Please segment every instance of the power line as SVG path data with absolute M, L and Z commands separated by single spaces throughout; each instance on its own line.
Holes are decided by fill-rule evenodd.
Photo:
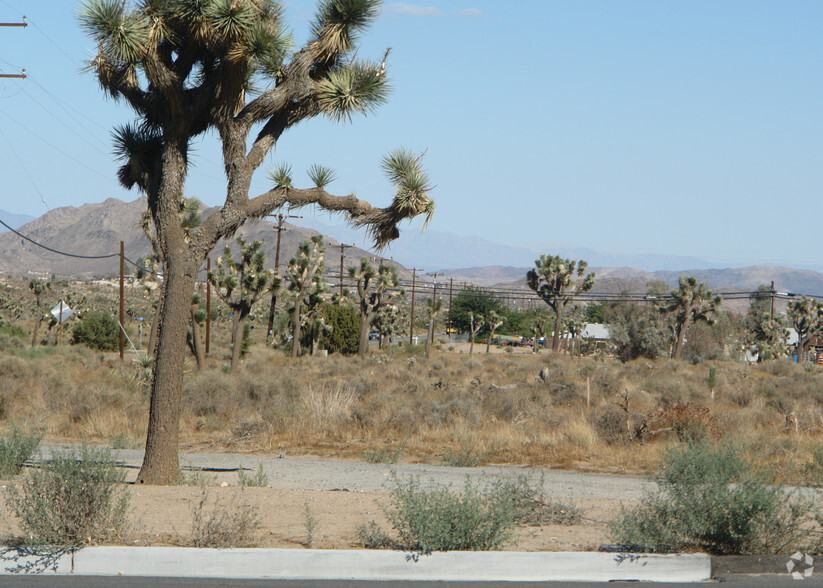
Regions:
M 42 244 L 19 232 L 0 219 L 0 223 L 9 230 L 24 239 L 41 248 L 57 254 L 69 257 L 85 259 L 104 259 L 108 258 L 119 257 L 120 253 L 98 256 L 89 256 L 70 253 L 61 251 Z

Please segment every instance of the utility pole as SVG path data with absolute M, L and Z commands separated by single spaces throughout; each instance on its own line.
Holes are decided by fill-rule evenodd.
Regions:
M 774 281 L 771 281 L 770 292 L 770 324 L 773 320 L 774 314 L 774 298 L 775 296 Z
M 206 327 L 205 350 L 205 354 L 208 355 L 210 347 L 211 299 L 211 293 L 210 282 L 208 278 L 208 274 L 211 270 L 211 262 L 210 257 L 207 260 L 206 298 Z
M 340 295 L 341 299 L 343 295 L 343 282 L 344 276 L 343 272 L 344 260 L 344 252 L 346 248 L 352 248 L 354 245 L 346 245 L 342 243 L 338 245 L 330 245 L 330 247 L 338 247 L 341 249 L 340 266 L 340 282 L 339 287 Z
M 448 317 L 447 336 L 450 341 L 452 326 L 452 306 L 453 284 L 453 277 L 451 277 L 449 285 L 449 304 Z
M 416 272 L 423 271 L 421 268 L 411 268 L 413 276 L 411 298 L 410 325 L 410 337 L 409 344 L 412 345 L 413 339 L 414 317 L 414 302 L 415 294 L 416 276 Z
M 277 218 L 277 225 L 274 227 L 277 232 L 275 263 L 275 273 L 279 276 L 281 233 L 286 230 L 283 226 L 285 219 L 298 219 L 303 217 L 301 216 L 278 214 L 274 217 Z M 276 291 L 273 291 L 271 300 L 266 337 L 272 336 L 273 332 L 273 323 L 276 309 L 277 295 Z
M 20 74 L 8 74 L 0 73 L 0 78 L 12 78 L 23 79 L 27 78 L 27 74 L 25 69 L 22 69 Z M 0 23 L 0 27 L 27 27 L 28 25 L 24 15 L 23 22 L 17 23 Z
M 120 265 L 119 288 L 119 351 L 119 355 L 121 362 L 124 358 L 124 241 L 120 241 Z

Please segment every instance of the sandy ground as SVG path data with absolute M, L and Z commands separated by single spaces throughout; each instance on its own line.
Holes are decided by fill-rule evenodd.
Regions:
M 188 478 L 205 484 L 164 487 L 130 485 L 131 531 L 122 543 L 142 545 L 186 545 L 192 540 L 194 513 L 199 509 L 206 519 L 214 514 L 233 513 L 247 504 L 262 520 L 252 546 L 293 548 L 309 546 L 306 508 L 316 523 L 311 543 L 311 548 L 334 549 L 360 548 L 356 533 L 357 526 L 374 520 L 386 531 L 391 530 L 379 504 L 388 505 L 392 476 L 404 481 L 413 475 L 424 485 L 433 483 L 462 488 L 467 476 L 480 484 L 496 478 L 510 478 L 526 475 L 533 485 L 541 485 L 548 500 L 576 506 L 583 511 L 583 521 L 571 526 L 552 525 L 518 528 L 515 540 L 506 549 L 524 551 L 593 550 L 608 542 L 606 521 L 615 515 L 621 504 L 635 504 L 649 485 L 649 481 L 638 477 L 502 466 L 463 468 L 422 464 L 374 464 L 288 455 L 282 458 L 273 455 L 181 453 L 181 462 Z M 126 469 L 128 482 L 135 479 L 142 457 L 142 451 L 119 450 L 112 453 Z M 268 478 L 268 487 L 240 487 L 237 470 L 242 467 L 246 474 L 255 475 L 261 464 Z M 13 535 L 20 531 L 8 515 L 4 504 L 0 504 L 7 533 Z M 201 507 L 204 491 L 207 499 Z

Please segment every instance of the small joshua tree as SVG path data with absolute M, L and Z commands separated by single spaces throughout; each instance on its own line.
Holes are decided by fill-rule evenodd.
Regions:
M 494 311 L 490 311 L 488 315 L 485 318 L 485 325 L 489 327 L 489 332 L 486 349 L 486 354 L 489 354 L 491 341 L 496 330 L 498 328 L 503 324 L 504 318 L 500 315 Z
M 40 279 L 32 279 L 29 283 L 29 287 L 36 299 L 35 319 L 31 344 L 32 348 L 36 345 L 39 326 L 43 317 L 43 313 L 41 310 L 44 294 L 51 289 L 51 283 Z
M 292 357 L 298 357 L 300 353 L 301 319 L 301 308 L 308 300 L 314 292 L 323 290 L 325 285 L 322 276 L 324 265 L 324 247 L 322 235 L 315 235 L 311 240 L 300 243 L 297 254 L 288 262 L 287 273 L 289 280 L 288 289 L 294 297 L 293 324 L 293 340 Z
M 396 288 L 400 285 L 396 268 L 381 262 L 377 270 L 363 257 L 359 268 L 349 267 L 349 276 L 357 282 L 357 290 L 358 308 L 361 320 L 358 355 L 365 358 L 368 348 L 368 335 L 382 309 L 392 304 L 398 294 L 402 296 L 403 292 L 392 293 L 389 288 Z
M 680 359 L 686 330 L 690 324 L 700 321 L 705 322 L 710 325 L 714 323 L 714 316 L 722 301 L 721 296 L 713 296 L 711 291 L 707 289 L 704 283 L 698 282 L 694 276 L 680 276 L 678 289 L 671 291 L 671 301 L 660 307 L 661 312 L 672 315 L 674 319 L 674 347 L 672 353 L 672 359 Z
M 425 306 L 427 313 L 429 322 L 428 331 L 425 348 L 425 355 L 426 359 L 429 359 L 431 346 L 434 336 L 434 325 L 438 315 L 443 311 L 444 305 L 443 300 L 439 298 L 435 299 L 428 297 L 425 301 Z
M 232 372 L 238 367 L 241 351 L 245 322 L 254 304 L 271 286 L 273 273 L 265 268 L 265 254 L 262 250 L 262 241 L 247 242 L 239 235 L 236 240 L 240 248 L 240 261 L 233 260 L 230 247 L 226 246 L 224 253 L 217 261 L 217 269 L 209 272 L 208 279 L 215 288 L 217 294 L 234 313 L 232 336 L 233 347 L 231 365 Z
M 535 261 L 536 268 L 529 271 L 527 275 L 527 284 L 555 311 L 555 325 L 552 346 L 554 352 L 559 351 L 560 334 L 565 306 L 578 294 L 591 290 L 594 284 L 595 273 L 585 274 L 588 264 L 583 260 L 578 261 L 545 254 Z

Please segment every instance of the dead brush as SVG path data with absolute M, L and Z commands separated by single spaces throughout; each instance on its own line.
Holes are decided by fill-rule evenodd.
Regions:
M 184 544 L 191 547 L 204 548 L 217 548 L 250 547 L 255 544 L 258 531 L 262 523 L 262 519 L 252 506 L 242 502 L 243 494 L 242 489 L 223 500 L 218 496 L 213 499 L 209 490 L 203 485 L 200 499 L 194 506 L 192 512 L 192 521 L 190 535 Z
M 708 438 L 719 439 L 722 435 L 715 418 L 707 407 L 695 405 L 691 403 L 682 404 L 679 403 L 660 408 L 648 414 L 635 432 L 635 439 L 642 441 L 649 441 L 664 436 L 672 436 L 679 441 L 689 443 L 702 441 Z

